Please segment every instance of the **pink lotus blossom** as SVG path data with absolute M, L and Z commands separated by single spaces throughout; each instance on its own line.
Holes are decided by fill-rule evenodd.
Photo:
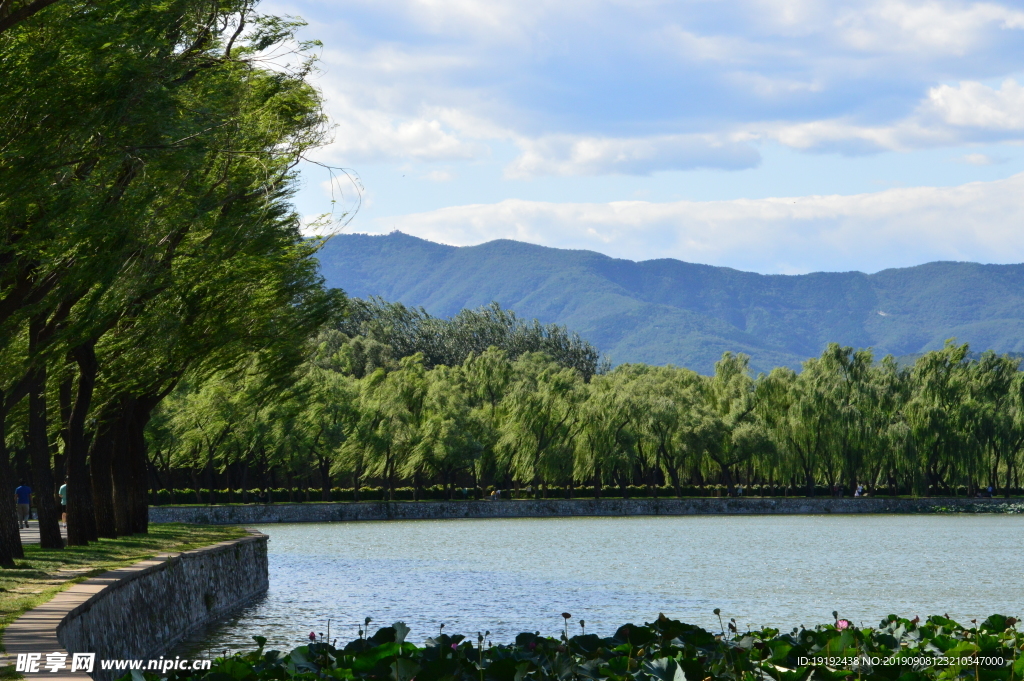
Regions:
M 840 631 L 844 630 L 852 626 L 851 622 L 845 619 L 839 619 L 836 623 L 836 629 Z
M 310 632 L 309 637 L 309 638 L 311 641 L 315 641 L 316 640 L 316 636 L 315 632 Z

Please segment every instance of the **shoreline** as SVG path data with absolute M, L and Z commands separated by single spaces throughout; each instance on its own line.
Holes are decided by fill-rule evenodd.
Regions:
M 228 524 L 379 521 L 384 520 L 431 520 L 465 518 L 513 518 L 726 515 L 919 514 L 923 513 L 978 512 L 978 508 L 993 509 L 985 512 L 1006 512 L 1002 508 L 1024 506 L 1024 499 L 943 497 L 901 498 L 869 497 L 865 498 L 799 497 L 747 497 L 743 498 L 576 499 L 514 500 L 323 502 L 189 506 L 153 506 L 149 508 L 151 522 L 219 525 Z

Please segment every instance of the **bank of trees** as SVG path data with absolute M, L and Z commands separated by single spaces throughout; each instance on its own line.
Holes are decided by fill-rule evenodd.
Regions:
M 62 548 L 56 487 L 67 476 L 68 543 L 146 531 L 149 477 L 145 430 L 155 408 L 182 380 L 196 384 L 242 363 L 258 362 L 267 381 L 290 375 L 303 360 L 307 338 L 340 313 L 345 300 L 322 285 L 313 256 L 320 243 L 304 239 L 288 202 L 295 180 L 294 166 L 306 152 L 324 141 L 327 127 L 318 92 L 306 82 L 313 63 L 306 48 L 293 40 L 294 23 L 257 14 L 251 0 L 138 3 L 125 0 L 0 3 L 0 119 L 0 343 L 0 490 L 0 566 L 22 554 L 10 491 L 22 480 L 32 482 L 43 548 Z M 276 51 L 291 54 L 288 64 L 267 61 Z
M 589 374 L 537 350 L 514 355 L 500 346 L 466 353 L 456 363 L 429 365 L 420 351 L 395 360 L 392 347 L 334 329 L 320 333 L 314 350 L 285 391 L 273 392 L 255 363 L 245 372 L 223 373 L 196 390 L 183 386 L 165 402 L 151 428 L 155 487 L 190 487 L 198 503 L 210 502 L 198 490 L 234 490 L 218 500 L 254 501 L 247 489 L 285 489 L 290 499 L 330 499 L 330 488 L 347 487 L 356 500 L 367 485 L 383 488 L 383 498 L 422 498 L 428 486 L 443 485 L 447 495 L 462 497 L 462 487 L 481 493 L 492 487 L 540 496 L 693 494 L 695 486 L 719 485 L 726 494 L 753 486 L 811 495 L 866 486 L 871 494 L 976 494 L 990 486 L 1004 495 L 1019 488 L 1024 431 L 1024 378 L 1017 359 L 988 353 L 972 359 L 966 346 L 952 343 L 905 368 L 890 357 L 876 363 L 870 352 L 832 345 L 797 372 L 784 367 L 754 378 L 743 355 L 725 354 L 710 377 L 670 366 L 625 365 Z M 386 360 L 365 362 L 372 355 Z

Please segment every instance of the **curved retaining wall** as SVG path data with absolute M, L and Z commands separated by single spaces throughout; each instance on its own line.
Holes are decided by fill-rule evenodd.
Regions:
M 937 506 L 948 507 L 1016 503 L 1021 500 L 949 498 L 889 499 L 885 498 L 792 498 L 613 499 L 383 502 L 310 503 L 296 504 L 185 506 L 150 506 L 150 521 L 159 523 L 176 522 L 195 524 L 256 524 L 260 523 L 473 518 L 682 515 L 749 514 L 798 514 L 915 513 L 928 512 Z
M 96 652 L 98 659 L 156 659 L 196 629 L 227 615 L 267 590 L 269 582 L 266 535 L 253 531 L 251 536 L 169 556 L 131 573 L 104 588 L 65 616 L 56 629 L 57 640 L 70 652 Z M 114 677 L 99 670 L 98 666 L 92 677 L 102 680 Z

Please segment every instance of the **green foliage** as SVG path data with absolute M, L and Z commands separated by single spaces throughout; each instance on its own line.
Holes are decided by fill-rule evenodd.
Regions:
M 253 1 L 141 3 L 119 0 L 101 3 L 63 0 L 9 25 L 8 6 L 0 14 L 0 68 L 5 78 L 0 105 L 0 307 L 0 485 L 10 486 L 9 447 L 23 448 L 40 501 L 41 542 L 52 549 L 61 547 L 52 488 L 67 470 L 70 544 L 145 530 L 146 451 L 143 431 L 155 407 L 183 380 L 199 388 L 206 378 L 258 366 L 265 383 L 286 382 L 305 359 L 306 340 L 343 310 L 343 294 L 325 289 L 313 256 L 323 242 L 305 238 L 289 201 L 296 185 L 295 167 L 308 151 L 325 142 L 327 127 L 319 92 L 307 81 L 314 66 L 311 47 L 293 37 L 301 22 L 259 15 Z M 281 408 L 255 393 L 257 414 L 239 413 L 239 403 L 213 385 L 196 398 L 211 405 L 192 424 L 208 431 L 182 441 L 184 448 L 265 440 L 266 412 Z M 14 525 L 0 522 L 0 564 L 20 551 Z
M 260 492 L 263 501 L 296 501 L 295 480 L 322 500 L 412 500 L 438 498 L 427 489 L 438 484 L 447 498 L 481 498 L 498 488 L 521 498 L 703 496 L 879 495 L 980 496 L 1017 494 L 1024 456 L 1024 379 L 1019 360 L 987 353 L 973 360 L 965 347 L 950 342 L 944 350 L 922 356 L 912 369 L 901 369 L 891 357 L 876 365 L 870 352 L 830 345 L 821 356 L 807 361 L 801 374 L 782 368 L 753 379 L 744 356 L 725 353 L 712 377 L 670 366 L 622 365 L 585 383 L 581 374 L 540 353 L 526 353 L 513 361 L 505 351 L 494 347 L 457 365 L 427 368 L 420 353 L 387 363 L 360 378 L 349 373 L 351 340 L 334 330 L 319 335 L 307 360 L 286 383 L 269 382 L 254 363 L 251 373 L 224 374 L 194 390 L 185 385 L 166 402 L 150 430 L 154 449 L 166 456 L 157 467 L 193 470 L 193 486 L 215 487 L 212 472 L 235 475 L 220 487 L 245 487 L 237 471 L 253 471 L 261 489 L 287 487 L 288 493 Z M 218 502 L 237 500 L 231 491 L 215 495 Z M 351 491 L 333 492 L 334 480 L 348 485 Z
M 264 650 L 266 639 L 256 636 L 257 650 L 214 660 L 208 672 L 171 671 L 169 680 L 248 681 L 325 678 L 378 681 L 503 681 L 588 679 L 594 681 L 761 681 L 806 681 L 810 679 L 863 679 L 867 681 L 956 680 L 1015 681 L 1024 673 L 1024 636 L 1015 629 L 1016 620 L 996 614 L 968 629 L 944 617 L 934 616 L 923 622 L 890 616 L 874 628 L 859 629 L 843 618 L 833 624 L 783 633 L 771 628 L 740 633 L 732 620 L 720 635 L 660 615 L 656 621 L 640 626 L 625 624 L 607 639 L 584 632 L 569 637 L 570 616 L 566 613 L 566 631 L 559 639 L 528 633 L 518 634 L 514 643 L 491 645 L 487 633 L 470 636 L 440 634 L 418 646 L 406 641 L 410 629 L 400 622 L 338 647 L 321 637 L 286 654 Z M 156 680 L 157 676 L 147 673 L 144 678 Z
M 577 334 L 556 325 L 542 325 L 536 319 L 529 323 L 494 303 L 475 310 L 464 309 L 449 319 L 433 317 L 421 308 L 416 309 L 372 297 L 366 300 L 350 300 L 349 313 L 340 326 L 341 331 L 354 338 L 365 338 L 372 344 L 381 344 L 389 348 L 389 355 L 398 358 L 420 353 L 427 368 L 442 365 L 453 366 L 461 364 L 472 354 L 478 355 L 493 347 L 504 350 L 513 361 L 528 352 L 542 352 L 563 366 L 574 369 L 588 380 L 599 369 L 599 352 Z M 382 363 L 372 355 L 378 346 L 368 345 L 353 352 L 354 357 L 364 355 L 378 367 Z M 352 369 L 360 375 L 367 372 L 355 361 Z

